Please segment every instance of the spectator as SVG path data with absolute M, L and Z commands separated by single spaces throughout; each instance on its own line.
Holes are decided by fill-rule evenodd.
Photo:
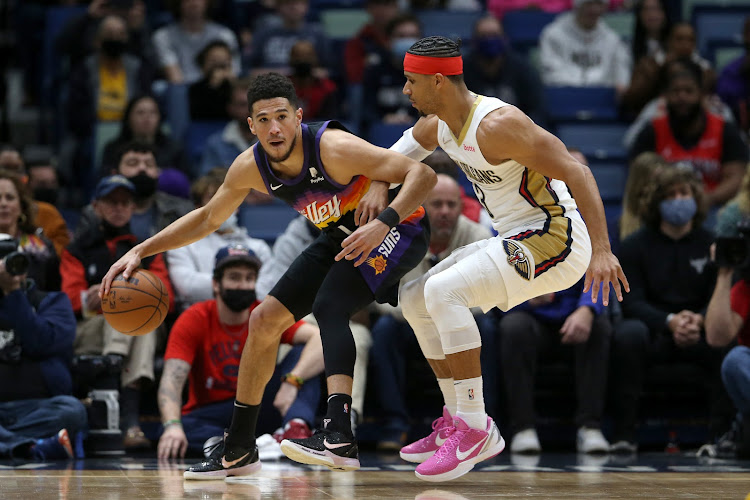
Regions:
M 402 93 L 404 79 L 403 72 L 403 59 L 408 48 L 422 36 L 422 29 L 418 19 L 410 14 L 403 14 L 393 18 L 386 28 L 386 33 L 388 38 L 389 56 L 365 67 L 363 86 L 363 125 L 379 122 L 395 124 L 410 124 L 415 122 L 418 117 L 418 111 L 412 106 L 408 97 Z
M 362 84 L 365 67 L 372 59 L 378 60 L 390 57 L 389 40 L 386 30 L 388 23 L 398 15 L 398 0 L 367 0 L 365 6 L 370 19 L 353 38 L 347 41 L 344 54 L 346 75 L 348 84 Z
M 510 446 L 511 453 L 540 453 L 541 447 L 535 428 L 534 399 L 534 378 L 538 361 L 563 358 L 574 364 L 577 408 L 575 420 L 577 431 L 576 448 L 579 453 L 607 453 L 610 445 L 601 433 L 601 419 L 604 407 L 610 343 L 612 328 L 607 311 L 601 302 L 592 302 L 590 293 L 583 293 L 584 279 L 564 291 L 536 297 L 508 311 L 500 320 L 499 331 L 502 378 L 504 382 L 509 416 L 509 426 L 514 433 Z
M 661 90 L 660 84 L 665 81 L 664 69 L 666 64 L 679 60 L 686 60 L 691 61 L 699 66 L 701 71 L 701 78 L 700 83 L 705 92 L 712 92 L 716 78 L 710 63 L 699 55 L 696 49 L 696 37 L 694 29 L 689 23 L 682 22 L 672 25 L 664 49 L 657 49 L 653 54 L 641 58 L 637 63 L 629 85 L 622 98 L 622 104 L 624 111 L 630 115 L 637 116 L 649 102 L 658 97 Z
M 750 16 L 745 21 L 742 34 L 745 54 L 732 61 L 722 70 L 717 83 L 717 94 L 730 108 L 741 130 L 746 133 L 750 130 L 750 111 L 748 107 L 750 102 Z
M 169 0 L 170 9 L 176 21 L 157 30 L 153 36 L 153 43 L 155 47 L 159 67 L 163 72 L 168 82 L 175 84 L 183 83 L 190 84 L 197 81 L 201 78 L 200 69 L 196 63 L 196 57 L 201 50 L 214 40 L 223 40 L 230 49 L 232 54 L 232 65 L 234 74 L 240 74 L 240 60 L 236 35 L 227 27 L 209 20 L 207 16 L 208 0 Z
M 719 116 L 709 112 L 704 108 L 701 84 L 702 72 L 698 65 L 689 61 L 682 61 L 682 69 L 676 69 L 668 78 L 666 90 L 666 114 L 655 118 L 639 134 L 630 152 L 631 159 L 645 151 L 656 152 L 669 162 L 685 162 L 690 164 L 696 173 L 700 175 L 706 192 L 709 206 L 720 206 L 736 194 L 749 157 L 747 145 L 743 142 L 736 127 Z
M 524 58 L 513 51 L 504 35 L 503 29 L 499 21 L 493 16 L 485 16 L 477 21 L 474 27 L 472 41 L 472 48 L 464 63 L 464 78 L 468 87 L 479 94 L 496 97 L 504 101 L 515 105 L 532 118 L 537 124 L 544 126 L 546 119 L 544 108 L 542 83 L 537 70 Z
M 127 28 L 124 19 L 114 16 L 108 16 L 103 19 L 99 27 L 96 42 L 97 52 L 89 56 L 70 73 L 69 96 L 67 101 L 68 125 L 76 138 L 82 141 L 91 135 L 97 122 L 113 122 L 122 120 L 129 100 L 134 96 L 145 92 L 150 88 L 151 78 L 148 69 L 139 59 L 125 52 L 128 39 Z
M 620 260 L 630 283 L 630 293 L 624 296 L 622 307 L 624 321 L 616 325 L 612 341 L 611 364 L 611 393 L 613 405 L 614 427 L 611 451 L 631 453 L 637 450 L 636 427 L 639 400 L 648 366 L 656 362 L 669 363 L 680 361 L 699 366 L 705 373 L 704 379 L 709 387 L 710 432 L 717 437 L 723 429 L 722 403 L 726 397 L 721 386 L 719 367 L 723 353 L 709 347 L 705 340 L 704 317 L 717 271 L 709 260 L 709 249 L 714 236 L 700 225 L 707 212 L 702 186 L 692 172 L 684 168 L 666 167 L 653 181 L 653 192 L 650 197 L 643 227 L 622 241 Z
M 176 299 L 183 309 L 195 303 L 211 299 L 214 262 L 210 256 L 214 255 L 222 248 L 231 244 L 238 244 L 250 249 L 263 265 L 272 258 L 271 250 L 265 241 L 248 236 L 246 229 L 238 225 L 237 215 L 235 214 L 227 219 L 218 230 L 208 236 L 189 245 L 165 252 L 171 278 L 176 294 Z M 210 200 L 224 180 L 228 169 L 218 167 L 199 179 L 192 186 L 192 197 L 196 208 L 203 206 Z
M 414 356 L 421 357 L 416 338 L 403 316 L 400 306 L 395 307 L 385 304 L 377 304 L 377 310 L 382 314 L 372 328 L 373 344 L 371 351 L 372 365 L 378 405 L 384 419 L 384 429 L 381 433 L 378 445 L 380 449 L 397 451 L 404 445 L 410 425 L 406 399 L 407 376 L 406 371 Z M 402 282 L 407 282 L 424 274 L 459 247 L 490 237 L 490 232 L 485 228 L 461 215 L 462 207 L 459 184 L 446 174 L 438 174 L 438 182 L 424 204 L 432 227 L 429 250 L 419 265 L 402 278 Z M 488 336 L 493 330 L 493 319 L 476 311 L 484 341 L 489 340 Z M 484 349 L 485 355 L 491 355 L 491 349 Z M 491 386 L 484 393 L 492 394 Z
M 59 268 L 59 260 L 53 244 L 46 236 L 38 234 L 37 228 L 32 222 L 34 218 L 34 203 L 28 191 L 19 175 L 0 169 L 0 234 L 7 234 L 19 241 L 19 245 L 32 263 L 28 277 L 34 280 L 40 289 L 48 291 L 60 291 L 61 279 Z
M 223 167 L 228 168 L 239 154 L 253 145 L 257 140 L 250 130 L 248 122 L 247 90 L 249 86 L 249 81 L 245 79 L 233 81 L 230 101 L 227 106 L 227 111 L 231 121 L 225 125 L 224 129 L 209 136 L 204 148 L 199 171 L 199 175 L 205 175 L 212 169 L 216 167 Z
M 264 264 L 259 274 L 256 288 L 260 301 L 266 296 L 299 254 L 317 238 L 320 233 L 318 229 L 307 220 L 303 215 L 291 221 L 286 229 L 276 240 L 273 247 L 272 258 Z M 354 315 L 350 320 L 349 325 L 354 339 L 356 351 L 356 358 L 354 369 L 352 395 L 352 408 L 351 417 L 353 432 L 356 425 L 361 421 L 363 413 L 369 352 L 372 342 L 369 327 L 369 319 L 366 309 Z M 317 325 L 317 321 L 312 314 L 304 318 L 304 321 Z
M 165 366 L 158 392 L 159 408 L 164 428 L 158 447 L 158 458 L 183 458 L 186 450 L 205 450 L 204 443 L 214 436 L 223 436 L 224 429 L 229 427 L 232 417 L 240 359 L 248 333 L 249 314 L 260 302 L 256 299 L 255 284 L 261 262 L 249 248 L 232 244 L 216 251 L 211 288 L 214 298 L 193 305 L 179 317 L 171 331 L 165 356 Z M 280 414 L 283 431 L 279 433 L 281 439 L 310 437 L 320 397 L 320 380 L 316 379 L 324 369 L 320 333 L 318 327 L 299 321 L 283 333 L 281 343 L 295 346 L 278 365 L 264 396 Z M 182 407 L 182 396 L 185 383 L 189 378 L 187 402 Z M 283 377 L 285 382 L 273 383 Z
M 123 116 L 119 135 L 105 145 L 102 155 L 102 164 L 99 171 L 99 177 L 111 175 L 118 168 L 120 148 L 133 141 L 149 144 L 153 147 L 156 164 L 163 168 L 175 168 L 188 176 L 192 176 L 192 169 L 188 157 L 180 143 L 174 140 L 162 130 L 162 118 L 155 96 L 148 94 L 144 94 L 132 98 L 125 109 Z
M 531 10 L 540 9 L 546 12 L 558 13 L 572 9 L 574 1 L 570 0 L 487 0 L 487 10 L 498 19 L 502 21 L 504 14 L 510 11 L 526 9 Z M 623 0 L 608 0 L 609 7 L 613 10 L 620 7 L 624 3 Z
M 628 175 L 624 190 L 622 213 L 619 223 L 619 239 L 622 241 L 643 226 L 648 207 L 648 199 L 650 195 L 650 189 L 655 178 L 668 164 L 662 157 L 655 153 L 649 152 L 643 152 L 634 159 L 629 168 Z
M 290 78 L 293 83 L 303 111 L 303 116 L 306 121 L 316 121 L 339 118 L 340 114 L 338 103 L 339 98 L 336 84 L 326 76 L 327 71 L 319 66 L 319 60 L 313 43 L 307 40 L 300 40 L 293 45 L 290 53 L 289 64 L 292 70 Z
M 154 381 L 154 356 L 156 344 L 155 332 L 136 337 L 122 334 L 113 329 L 104 319 L 98 294 L 102 278 L 112 264 L 140 241 L 130 230 L 130 220 L 135 207 L 134 198 L 136 190 L 132 183 L 120 174 L 103 178 L 97 185 L 92 205 L 96 218 L 96 223 L 87 226 L 84 231 L 75 236 L 70 246 L 63 251 L 61 269 L 63 276 L 63 290 L 68 296 L 78 321 L 74 346 L 75 354 L 117 355 L 122 357 L 120 404 L 121 428 L 125 429 L 123 445 L 127 448 L 149 447 L 149 443 L 139 426 L 139 408 L 140 394 L 144 381 Z M 158 276 L 165 286 L 170 298 L 170 310 L 173 305 L 174 296 L 162 254 L 144 260 L 143 267 Z
M 653 56 L 657 53 L 666 51 L 667 40 L 672 24 L 665 0 L 637 0 L 634 9 L 635 25 L 632 46 L 632 59 L 636 67 L 643 58 Z
M 237 76 L 232 67 L 232 54 L 229 46 L 221 40 L 214 40 L 207 45 L 196 55 L 196 63 L 201 68 L 202 78 L 189 86 L 189 95 L 190 117 L 193 121 L 207 120 L 229 120 L 227 109 L 231 96 L 232 82 Z
M 28 166 L 17 150 L 12 146 L 2 146 L 0 150 L 0 168 L 19 176 L 33 196 L 32 209 L 33 216 L 32 225 L 40 229 L 45 237 L 49 238 L 53 244 L 57 255 L 61 253 L 62 249 L 70 242 L 70 235 L 65 221 L 55 205 L 58 186 L 57 173 L 49 156 L 35 158 Z M 56 287 L 54 283 L 49 283 L 51 290 L 59 290 L 59 279 Z
M 542 69 L 541 75 L 545 85 L 554 86 L 599 86 L 614 87 L 620 92 L 624 91 L 630 81 L 631 69 L 630 54 L 618 35 L 600 19 L 605 9 L 606 3 L 602 0 L 573 0 L 574 10 L 558 16 L 553 23 L 545 27 L 540 36 L 540 53 Z
M 130 231 L 138 237 L 139 241 L 148 238 L 194 208 L 189 201 L 157 190 L 158 181 L 161 171 L 155 159 L 154 148 L 147 143 L 132 141 L 122 146 L 116 159 L 117 169 L 111 173 L 125 176 L 135 187 L 135 205 L 130 224 Z M 92 205 L 84 208 L 76 233 L 77 235 L 88 230 L 88 226 L 98 224 Z
M 72 396 L 72 377 L 69 369 L 72 358 L 75 333 L 75 320 L 69 300 L 62 292 L 44 292 L 31 279 L 27 279 L 27 273 L 13 274 L 7 265 L 1 265 L 0 270 L 0 328 L 3 332 L 0 342 L 0 375 L 6 383 L 0 384 L 0 455 L 15 458 L 33 458 L 42 461 L 74 457 L 72 444 L 87 431 L 87 413 L 81 402 Z M 4 259 L 12 252 L 19 251 L 19 241 L 3 233 L 0 237 L 0 259 Z
M 280 69 L 288 66 L 291 48 L 299 40 L 310 40 L 314 45 L 322 66 L 331 70 L 333 62 L 329 41 L 321 29 L 316 25 L 308 23 L 306 19 L 309 8 L 309 0 L 277 0 L 276 5 L 281 24 L 269 24 L 259 28 L 255 34 L 253 42 L 253 49 L 248 62 L 249 69 L 253 71 L 263 69 Z

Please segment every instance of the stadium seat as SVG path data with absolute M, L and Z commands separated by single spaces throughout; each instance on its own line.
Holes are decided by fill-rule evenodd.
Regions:
M 110 122 L 101 121 L 96 123 L 94 134 L 94 143 L 93 172 L 100 172 L 101 170 L 102 157 L 104 149 L 107 143 L 114 139 L 119 135 L 121 127 L 121 121 Z
M 271 245 L 275 240 L 286 228 L 289 223 L 299 215 L 295 210 L 285 204 L 274 203 L 265 205 L 247 205 L 243 204 L 240 208 L 238 217 L 240 225 L 246 228 L 251 237 L 263 239 Z
M 56 39 L 68 21 L 78 15 L 82 14 L 87 11 L 85 6 L 66 6 L 62 7 L 51 7 L 46 9 L 45 18 L 45 26 L 43 36 L 42 54 L 43 66 L 42 84 L 43 90 L 42 94 L 45 98 L 45 104 L 50 105 L 54 104 L 57 98 L 56 89 L 56 81 L 60 77 L 65 65 L 68 62 L 62 59 L 58 53 L 56 47 Z
M 190 115 L 188 91 L 188 84 L 169 84 L 164 95 L 164 100 L 166 104 L 166 115 L 165 120 L 172 136 L 175 140 L 179 141 L 184 139 L 190 122 Z
M 565 121 L 577 121 L 590 120 L 609 121 L 617 119 L 618 114 L 615 90 L 611 87 L 545 87 L 545 100 L 550 120 L 558 122 Z
M 627 159 L 627 152 L 623 144 L 623 137 L 628 125 L 617 123 L 608 124 L 594 123 L 568 123 L 557 126 L 557 135 L 567 147 L 578 148 L 590 161 L 601 160 L 614 161 Z
M 557 14 L 535 10 L 519 10 L 506 12 L 502 22 L 505 33 L 512 47 L 521 53 L 525 53 L 532 47 L 536 46 L 542 31 L 546 26 L 554 20 Z
M 722 8 L 747 7 L 748 5 L 748 0 L 682 0 L 682 20 L 689 21 L 694 20 L 694 16 L 697 10 L 703 8 L 713 8 L 714 10 L 718 10 Z M 693 26 L 696 24 L 693 21 Z
M 715 70 L 717 74 L 720 74 L 723 69 L 731 62 L 745 54 L 745 49 L 741 46 L 733 44 L 729 46 L 713 47 L 711 59 L 714 65 Z
M 602 18 L 608 26 L 614 30 L 624 41 L 629 42 L 632 38 L 634 33 L 635 17 L 632 11 L 623 11 L 619 12 L 613 12 L 605 13 Z
M 628 168 L 624 162 L 616 163 L 603 163 L 591 162 L 590 168 L 597 182 L 602 200 L 607 204 L 620 203 L 624 194 L 624 189 L 627 178 Z
M 185 143 L 186 151 L 193 165 L 199 165 L 207 139 L 213 134 L 222 130 L 227 122 L 223 121 L 194 121 L 188 125 L 185 138 Z
M 472 37 L 472 31 L 477 20 L 483 16 L 482 12 L 459 11 L 439 10 L 420 10 L 416 14 L 422 26 L 424 36 L 444 36 L 452 39 L 461 38 L 465 45 Z
M 369 15 L 365 10 L 359 9 L 330 9 L 320 13 L 320 21 L 324 32 L 330 39 L 349 39 L 356 35 L 359 31 L 369 20 Z
M 378 122 L 371 125 L 369 130 L 368 139 L 371 143 L 381 147 L 388 148 L 396 142 L 402 135 L 404 131 L 408 129 L 411 125 L 399 124 L 387 124 L 382 122 Z
M 747 4 L 743 7 L 720 7 L 696 6 L 693 11 L 692 23 L 695 29 L 697 38 L 696 42 L 699 53 L 705 56 L 709 54 L 709 43 L 719 41 L 734 42 L 738 44 L 742 43 L 742 31 L 745 18 L 750 14 L 750 5 Z

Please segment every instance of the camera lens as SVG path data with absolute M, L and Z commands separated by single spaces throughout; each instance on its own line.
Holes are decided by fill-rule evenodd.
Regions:
M 16 276 L 25 274 L 28 270 L 30 263 L 27 256 L 19 252 L 14 252 L 7 255 L 4 260 L 4 265 L 7 272 L 12 275 Z

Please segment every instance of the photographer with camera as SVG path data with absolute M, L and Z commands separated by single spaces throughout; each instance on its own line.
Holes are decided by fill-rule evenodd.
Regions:
M 7 382 L 0 385 L 0 455 L 23 459 L 49 460 L 73 458 L 72 444 L 79 433 L 85 433 L 87 426 L 86 410 L 80 401 L 72 396 L 72 379 L 69 367 L 72 358 L 75 333 L 75 319 L 70 302 L 65 294 L 60 292 L 46 292 L 39 290 L 33 280 L 27 278 L 32 262 L 19 248 L 19 241 L 6 234 L 0 234 L 0 379 Z

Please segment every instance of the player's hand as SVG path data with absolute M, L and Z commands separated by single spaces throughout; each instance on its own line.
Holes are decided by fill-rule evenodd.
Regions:
M 297 397 L 299 389 L 290 383 L 283 382 L 278 391 L 273 402 L 273 406 L 278 410 L 283 418 Z
M 184 458 L 188 445 L 188 441 L 181 425 L 170 425 L 166 427 L 159 440 L 157 450 L 157 459 Z
M 102 280 L 100 289 L 99 290 L 99 296 L 100 300 L 107 296 L 110 290 L 110 287 L 115 277 L 122 272 L 125 279 L 128 279 L 135 270 L 140 266 L 141 258 L 136 246 L 124 255 L 116 262 L 112 265 L 107 273 Z
M 388 191 L 390 184 L 380 181 L 372 181 L 368 190 L 361 199 L 355 211 L 354 218 L 356 225 L 363 226 L 377 217 L 388 205 Z
M 335 257 L 336 262 L 342 259 L 351 260 L 356 260 L 353 266 L 357 267 L 364 263 L 372 250 L 383 242 L 389 231 L 388 225 L 376 219 L 359 228 L 342 242 L 342 246 L 343 250 Z
M 623 300 L 621 281 L 626 292 L 631 291 L 626 277 L 616 256 L 608 250 L 606 251 L 593 251 L 590 263 L 585 276 L 584 293 L 591 291 L 592 302 L 596 303 L 599 293 L 599 289 L 602 284 L 602 303 L 607 307 L 609 298 L 610 282 L 614 288 L 619 302 Z
M 567 317 L 560 330 L 562 336 L 561 341 L 564 344 L 580 344 L 586 342 L 589 338 L 594 318 L 594 313 L 591 308 L 585 306 L 581 306 L 574 311 Z

